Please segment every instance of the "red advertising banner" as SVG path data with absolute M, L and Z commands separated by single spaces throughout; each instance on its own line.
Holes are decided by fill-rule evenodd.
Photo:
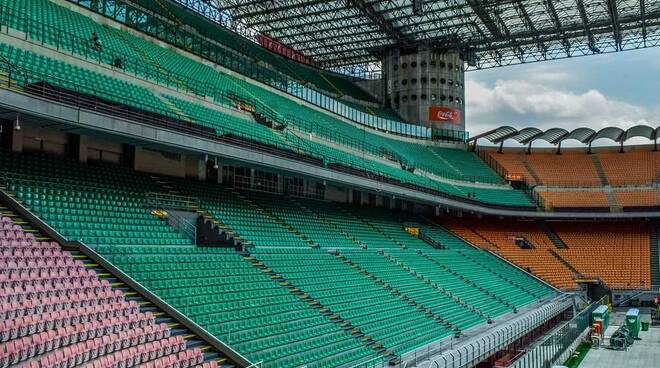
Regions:
M 257 42 L 263 47 L 269 50 L 284 56 L 302 63 L 309 64 L 313 64 L 313 60 L 309 58 L 303 54 L 289 47 L 277 40 L 272 38 L 268 34 L 261 33 L 256 36 Z
M 461 120 L 461 114 L 460 110 L 452 108 L 447 107 L 435 106 L 429 106 L 429 121 L 435 121 L 456 124 L 460 124 Z

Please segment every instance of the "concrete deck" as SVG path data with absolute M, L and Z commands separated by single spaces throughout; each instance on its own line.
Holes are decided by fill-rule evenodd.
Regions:
M 641 340 L 636 340 L 632 346 L 628 351 L 616 351 L 603 348 L 589 350 L 584 361 L 580 364 L 579 368 L 655 368 L 660 367 L 660 328 L 650 328 L 649 331 L 641 331 L 639 336 Z

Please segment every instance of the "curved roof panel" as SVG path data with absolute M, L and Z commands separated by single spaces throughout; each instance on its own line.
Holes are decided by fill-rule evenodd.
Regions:
M 528 127 L 521 130 L 515 136 L 511 137 L 513 139 L 519 142 L 519 143 L 526 144 L 531 141 L 540 136 L 543 135 L 543 131 L 537 128 L 532 127 Z
M 557 144 L 564 137 L 569 134 L 568 131 L 562 128 L 551 128 L 546 131 L 541 135 L 535 138 L 535 140 L 543 140 L 549 143 L 553 144 Z
M 654 139 L 656 135 L 656 131 L 652 127 L 645 125 L 637 125 L 630 128 L 625 132 L 624 141 L 631 138 L 636 137 L 642 137 L 646 138 L 650 140 Z
M 498 143 L 514 135 L 518 134 L 518 130 L 510 126 L 502 126 L 481 137 L 488 140 L 493 143 Z
M 597 132 L 590 140 L 590 143 L 598 139 L 604 138 L 609 139 L 615 142 L 620 142 L 622 139 L 625 133 L 623 129 L 616 127 L 605 127 Z
M 582 143 L 586 143 L 590 141 L 590 139 L 597 133 L 593 129 L 584 127 L 580 127 L 575 129 L 561 139 L 560 142 L 566 140 L 572 139 L 577 140 Z

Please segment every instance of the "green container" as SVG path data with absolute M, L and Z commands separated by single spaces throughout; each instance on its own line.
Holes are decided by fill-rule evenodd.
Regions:
M 608 328 L 609 324 L 610 316 L 608 307 L 604 305 L 602 305 L 598 307 L 592 312 L 592 324 L 597 321 L 601 321 L 602 323 L 602 328 L 603 332 Z
M 639 310 L 635 308 L 628 309 L 626 316 L 626 325 L 628 328 L 632 337 L 634 338 L 638 338 L 641 327 L 641 322 L 639 316 Z
M 644 331 L 648 331 L 649 329 L 649 322 L 641 322 L 641 330 Z

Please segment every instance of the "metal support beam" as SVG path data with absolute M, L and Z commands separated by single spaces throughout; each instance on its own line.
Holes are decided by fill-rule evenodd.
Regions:
M 644 45 L 645 48 L 646 46 L 647 31 L 646 24 L 646 0 L 640 0 L 640 14 L 642 29 L 642 34 Z
M 586 35 L 588 39 L 589 48 L 595 53 L 599 53 L 600 51 L 596 46 L 595 40 L 593 35 L 589 27 L 589 21 L 588 17 L 584 3 L 584 0 L 576 0 L 577 6 L 584 29 Z
M 365 16 L 373 21 L 383 33 L 387 34 L 395 43 L 402 43 L 408 41 L 407 37 L 381 14 L 377 12 L 371 3 L 366 2 L 363 0 L 347 0 L 347 2 L 358 8 Z
M 617 5 L 615 0 L 608 0 L 608 12 L 609 12 L 612 25 L 612 30 L 617 50 L 620 51 L 621 49 L 622 38 L 619 25 L 619 18 Z

